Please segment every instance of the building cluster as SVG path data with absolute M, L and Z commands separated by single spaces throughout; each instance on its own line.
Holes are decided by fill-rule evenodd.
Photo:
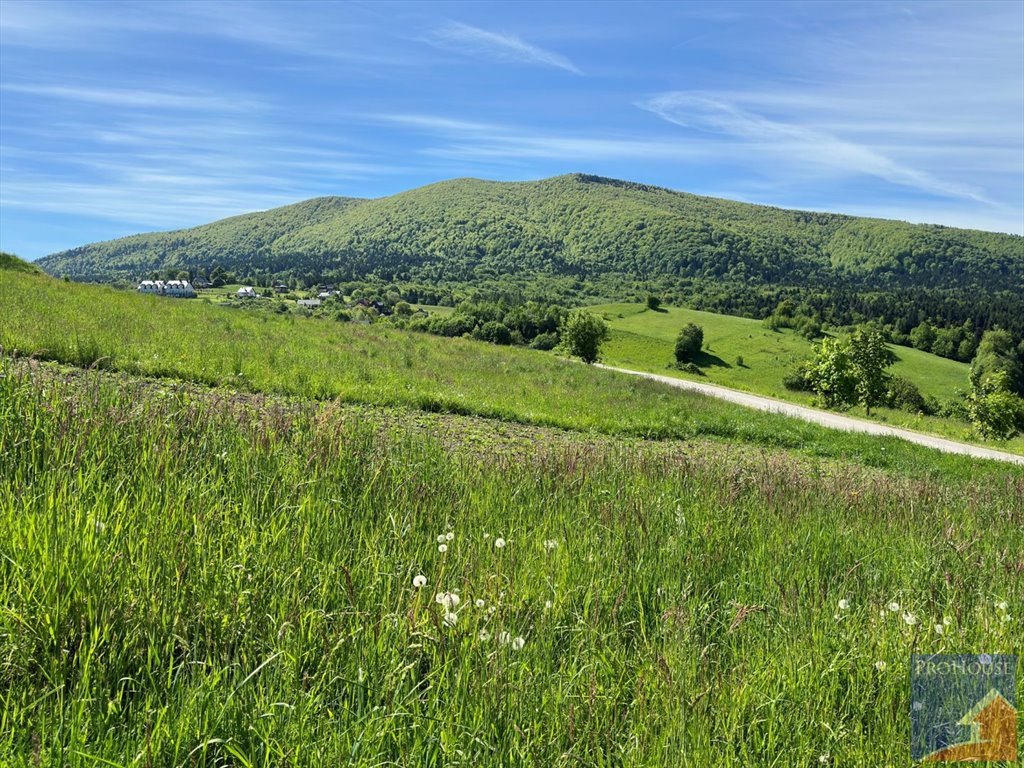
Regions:
M 167 281 L 157 280 L 144 280 L 137 286 L 137 291 L 141 293 L 148 294 L 182 298 L 194 298 L 198 295 L 192 285 L 186 280 L 171 280 Z

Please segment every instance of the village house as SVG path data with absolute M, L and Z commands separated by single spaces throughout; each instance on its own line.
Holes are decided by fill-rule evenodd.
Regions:
M 298 306 L 312 308 L 321 306 L 322 303 L 320 299 L 297 299 L 296 302 Z
M 243 286 L 238 289 L 235 296 L 240 299 L 253 299 L 257 298 L 257 294 L 254 288 L 250 286 Z
M 166 282 L 160 281 L 144 280 L 137 286 L 137 291 L 144 294 L 159 295 L 180 298 L 195 298 L 197 295 L 191 284 L 186 280 L 171 280 Z

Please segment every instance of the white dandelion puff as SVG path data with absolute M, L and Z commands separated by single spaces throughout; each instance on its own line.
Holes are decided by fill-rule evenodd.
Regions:
M 443 622 L 446 626 L 450 627 L 454 627 L 457 622 L 457 614 L 448 610 L 443 617 Z
M 842 610 L 848 610 L 850 606 L 849 600 L 844 598 L 845 599 L 840 599 L 838 603 L 838 607 Z
M 917 624 L 918 620 L 915 614 L 909 612 L 903 613 L 903 620 L 907 625 L 912 626 Z
M 940 635 L 940 636 L 944 634 L 945 628 L 943 624 L 939 623 L 934 625 L 934 630 L 936 634 Z
M 446 592 L 440 592 L 435 595 L 435 602 L 450 610 L 453 609 L 459 605 L 461 601 L 459 595 L 453 592 L 444 591 Z
M 498 640 L 500 644 L 505 645 L 511 642 L 512 638 L 511 634 L 507 631 L 503 631 L 498 635 Z
M 483 538 L 486 540 L 490 538 L 490 533 L 486 532 L 483 533 Z
M 445 533 L 444 535 L 443 533 L 438 535 L 436 539 L 437 543 L 441 544 L 445 543 L 446 539 Z
M 493 605 L 492 605 L 488 607 L 488 613 L 492 615 L 496 612 L 497 608 Z
M 494 546 L 498 549 L 503 549 L 506 545 L 506 541 L 503 537 L 499 537 L 494 540 Z
M 544 606 L 545 610 L 551 610 L 553 606 L 553 602 L 550 600 L 546 600 Z
M 558 543 L 557 540 L 549 539 L 543 542 L 543 546 L 548 552 L 552 551 L 558 547 Z
M 953 619 L 952 618 L 948 616 L 944 616 L 942 623 L 947 626 L 949 626 L 953 623 Z
M 887 663 L 883 660 L 879 660 L 874 663 L 875 669 L 879 672 L 884 672 L 887 668 Z
M 525 639 L 520 636 L 512 640 L 512 646 L 513 650 L 518 651 L 522 649 L 525 644 Z
M 1008 609 L 1008 603 L 1004 601 L 996 602 L 996 607 L 1001 611 L 1005 613 Z
M 421 588 L 426 584 L 427 580 L 425 576 L 421 574 L 414 576 L 412 583 L 415 588 Z
M 453 532 L 449 532 L 444 535 L 445 540 L 451 542 L 454 538 L 454 534 Z
M 443 543 L 438 545 L 438 552 L 442 554 L 446 553 L 448 549 L 448 548 L 447 544 L 443 544 Z
M 478 636 L 479 640 L 483 642 L 487 642 L 491 636 L 489 632 L 485 629 L 479 630 Z
M 889 603 L 887 607 L 889 611 L 895 613 L 900 611 L 900 606 L 898 602 L 893 601 Z
M 479 598 L 475 600 L 475 605 L 476 607 L 481 609 L 485 607 L 485 600 Z

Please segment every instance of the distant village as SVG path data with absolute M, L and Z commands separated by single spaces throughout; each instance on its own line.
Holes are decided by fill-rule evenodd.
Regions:
M 197 280 L 194 284 L 185 279 L 161 280 L 147 280 L 140 281 L 137 287 L 138 293 L 173 298 L 198 298 L 198 290 L 208 289 L 212 287 L 208 282 Z M 320 284 L 315 287 L 316 296 L 295 299 L 295 304 L 300 308 L 313 309 L 320 307 L 325 301 L 332 300 L 344 303 L 345 297 L 334 284 Z M 228 294 L 225 298 L 233 298 L 240 301 L 267 299 L 275 295 L 294 293 L 294 289 L 284 284 L 274 284 L 270 288 L 260 289 L 259 293 L 255 287 L 244 285 L 238 288 L 232 296 Z M 358 308 L 373 309 L 380 316 L 392 315 L 393 308 L 386 303 L 378 300 L 357 299 L 345 305 L 350 308 Z

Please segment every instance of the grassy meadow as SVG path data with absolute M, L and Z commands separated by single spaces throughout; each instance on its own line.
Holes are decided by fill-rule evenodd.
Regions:
M 806 405 L 813 404 L 813 394 L 787 390 L 782 383 L 783 377 L 798 364 L 812 356 L 814 344 L 790 329 L 770 330 L 761 321 L 669 306 L 652 312 L 642 304 L 619 303 L 591 306 L 586 309 L 605 318 L 611 330 L 611 337 L 602 350 L 603 361 L 611 365 L 718 384 Z M 969 365 L 903 346 L 889 345 L 898 358 L 888 372 L 912 381 L 924 396 L 933 396 L 942 401 L 950 399 L 959 391 L 967 391 Z M 859 406 L 850 411 L 851 415 L 970 442 L 982 442 L 968 424 L 953 419 L 915 414 L 889 408 L 874 409 L 870 418 Z M 705 376 L 697 376 L 665 367 L 674 360 L 674 343 L 680 329 L 688 323 L 695 323 L 704 329 L 705 346 L 699 364 Z M 1024 437 L 995 444 L 1004 450 L 1024 454 Z M 743 366 L 735 363 L 742 356 Z
M 16 766 L 514 766 L 896 766 L 908 762 L 908 655 L 912 652 L 1022 652 L 1020 617 L 1024 601 L 1024 472 L 1003 465 L 974 480 L 916 476 L 714 440 L 657 442 L 496 423 L 476 418 L 269 396 L 6 359 L 0 370 L 0 764 Z
M 203 302 L 168 299 L 7 271 L 0 273 L 0 346 L 12 354 L 249 391 L 382 406 L 405 406 L 420 410 L 489 417 L 519 423 L 597 433 L 661 439 L 690 439 L 709 436 L 735 443 L 797 449 L 809 455 L 845 460 L 922 475 L 937 473 L 965 479 L 999 469 L 899 441 L 838 432 L 772 414 L 758 412 L 652 382 L 595 369 L 532 350 L 502 347 L 464 339 L 447 339 L 401 330 L 385 324 L 359 325 L 216 306 Z

